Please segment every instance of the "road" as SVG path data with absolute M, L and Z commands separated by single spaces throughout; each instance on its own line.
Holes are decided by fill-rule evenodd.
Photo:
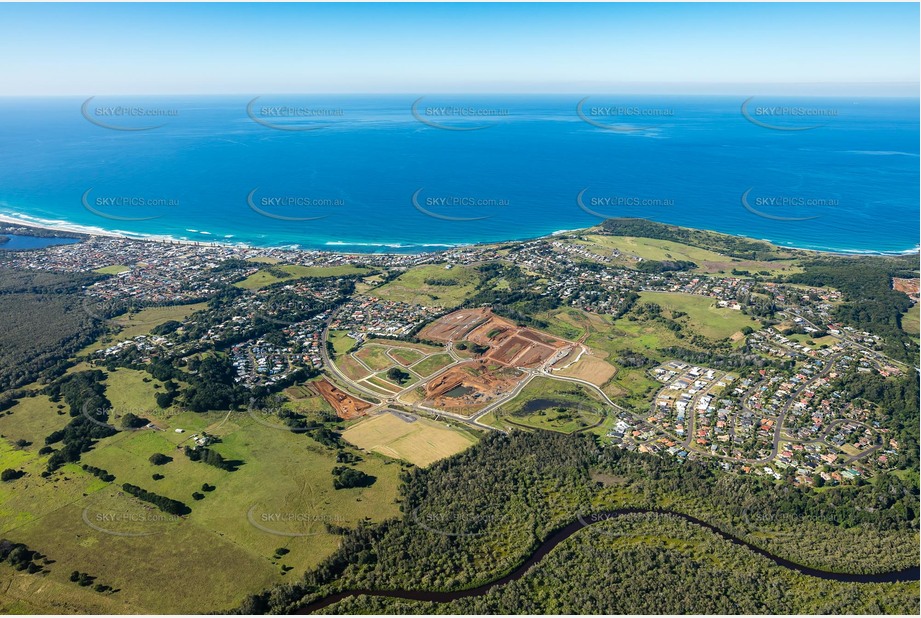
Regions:
M 470 417 L 442 410 L 427 407 L 420 404 L 411 404 L 400 401 L 400 397 L 421 386 L 425 386 L 429 382 L 450 369 L 465 361 L 457 354 L 452 342 L 446 346 L 446 351 L 455 361 L 431 375 L 417 382 L 390 396 L 386 396 L 371 390 L 345 375 L 330 358 L 327 347 L 329 328 L 334 316 L 330 316 L 325 325 L 322 333 L 319 347 L 322 360 L 326 369 L 340 382 L 374 400 L 382 401 L 376 404 L 371 401 L 365 401 L 373 407 L 368 410 L 368 414 L 376 413 L 394 405 L 400 405 L 418 411 L 422 411 L 472 425 L 478 428 L 493 431 L 500 431 L 496 428 L 477 420 L 490 410 L 482 410 Z M 521 388 L 513 391 L 512 396 L 517 395 Z M 496 403 L 503 403 L 509 398 L 507 397 Z
M 345 375 L 328 356 L 327 344 L 332 315 L 326 322 L 321 338 L 320 353 L 326 368 L 339 381 L 357 391 L 380 402 L 376 404 L 368 401 L 372 406 L 368 414 L 376 413 L 396 404 L 415 411 L 464 423 L 479 429 L 490 431 L 505 431 L 479 421 L 482 417 L 496 410 L 518 395 L 536 377 L 540 376 L 580 384 L 598 394 L 603 401 L 614 410 L 640 420 L 645 420 L 642 416 L 617 404 L 598 386 L 583 379 L 555 374 L 548 369 L 553 359 L 536 369 L 519 368 L 525 375 L 514 388 L 472 415 L 467 416 L 444 410 L 428 407 L 418 403 L 404 403 L 400 398 L 417 388 L 423 387 L 437 377 L 466 360 L 459 356 L 450 341 L 445 350 L 455 361 L 430 375 L 389 396 L 383 396 Z M 691 452 L 718 459 L 754 465 L 768 464 L 774 460 L 778 453 L 787 414 L 801 393 L 830 372 L 836 361 L 846 352 L 840 352 L 827 358 L 825 367 L 821 371 L 792 392 L 775 418 L 775 424 L 770 456 L 758 459 L 744 459 L 698 451 L 693 448 L 694 408 L 689 410 L 690 420 L 686 438 L 680 438 L 660 428 L 656 430 L 680 443 Z M 745 393 L 741 405 L 744 410 L 757 415 L 762 413 L 751 409 L 746 404 L 748 396 L 758 387 L 757 383 Z M 877 446 L 848 460 L 853 461 L 868 455 L 881 447 Z
M 348 377 L 338 368 L 329 356 L 327 345 L 330 325 L 334 318 L 332 314 L 325 323 L 319 346 L 321 357 L 326 368 L 337 380 L 365 396 L 382 402 L 375 404 L 371 401 L 365 402 L 373 406 L 369 409 L 368 414 L 375 413 L 394 405 L 399 405 L 440 417 L 447 418 L 490 431 L 505 431 L 479 421 L 482 417 L 497 409 L 518 395 L 535 377 L 540 376 L 582 384 L 597 392 L 608 405 L 617 410 L 625 411 L 616 404 L 596 385 L 581 379 L 555 375 L 549 372 L 546 367 L 553 359 L 538 369 L 518 369 L 527 375 L 518 382 L 514 388 L 472 415 L 466 416 L 448 411 L 432 408 L 416 403 L 404 403 L 400 398 L 415 389 L 424 386 L 455 366 L 467 361 L 458 355 L 452 342 L 447 343 L 445 350 L 454 361 L 431 375 L 389 396 L 370 390 L 359 382 Z

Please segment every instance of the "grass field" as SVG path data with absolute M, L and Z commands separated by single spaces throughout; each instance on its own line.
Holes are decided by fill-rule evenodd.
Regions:
M 285 407 L 300 413 L 312 413 L 316 414 L 320 413 L 335 414 L 334 410 L 322 396 L 312 394 L 305 385 L 296 385 L 285 389 L 284 393 L 290 398 Z
M 107 274 L 116 275 L 123 272 L 130 270 L 130 267 L 126 265 L 112 265 L 110 266 L 102 267 L 94 270 L 94 272 L 101 274 Z
M 328 341 L 332 344 L 335 355 L 337 358 L 347 353 L 354 347 L 356 343 L 355 339 L 349 337 L 346 331 L 342 330 L 330 330 L 328 336 Z
M 358 380 L 367 377 L 371 373 L 354 359 L 351 355 L 345 354 L 337 358 L 335 362 L 336 366 L 349 378 L 353 380 Z
M 155 413 L 159 410 L 155 400 L 156 393 L 163 391 L 156 388 L 155 384 L 162 388 L 162 383 L 152 378 L 147 372 L 123 368 L 119 368 L 114 371 L 107 371 L 106 386 L 106 395 L 111 403 L 116 418 L 110 420 L 118 427 L 118 417 L 130 412 L 142 417 L 144 413 Z
M 422 352 L 424 354 L 435 354 L 443 351 L 443 347 L 439 346 L 435 346 L 413 342 L 392 340 L 383 338 L 370 337 L 366 340 L 366 344 L 377 344 L 389 347 L 397 347 L 403 349 L 410 349 Z
M 585 246 L 594 252 L 602 252 L 606 256 L 610 256 L 613 250 L 651 260 L 661 261 L 670 259 L 692 261 L 699 264 L 706 261 L 712 262 L 729 260 L 730 258 L 715 252 L 671 241 L 646 238 L 623 236 L 595 235 L 588 235 L 575 243 Z
M 815 338 L 806 334 L 795 334 L 788 336 L 788 338 L 802 344 L 807 345 L 813 348 L 818 348 L 824 345 L 831 346 L 839 341 L 834 335 L 827 335 L 823 337 Z
M 342 354 L 337 357 L 336 363 L 345 375 L 354 380 L 368 378 L 367 381 L 388 393 L 404 388 L 417 380 L 413 373 L 417 369 L 407 370 L 406 367 L 415 362 L 419 361 L 424 370 L 433 371 L 432 367 L 439 368 L 451 363 L 450 355 L 439 353 L 441 348 L 379 339 L 368 340 L 358 351 L 351 354 Z M 399 368 L 410 374 L 410 378 L 400 386 L 386 376 L 386 371 L 393 367 Z M 434 352 L 437 359 L 430 361 L 425 357 Z M 369 378 L 372 372 L 377 375 Z M 344 342 L 339 344 L 344 347 Z
M 610 398 L 620 398 L 617 403 L 622 403 L 626 406 L 632 406 L 639 409 L 647 408 L 655 393 L 662 385 L 648 377 L 642 369 L 633 369 L 621 368 L 613 379 L 604 386 L 603 390 Z
M 376 376 L 371 376 L 364 381 L 362 385 L 373 393 L 376 393 L 379 397 L 386 398 L 393 396 L 398 390 Z M 366 396 L 365 399 L 369 399 Z
M 235 607 L 247 593 L 293 578 L 334 551 L 340 539 L 323 531 L 324 521 L 350 527 L 366 516 L 376 521 L 397 515 L 398 466 L 383 458 L 365 456 L 355 467 L 377 478 L 371 488 L 333 490 L 331 469 L 336 466 L 335 451 L 322 446 L 307 436 L 281 429 L 272 417 L 251 417 L 246 413 L 183 413 L 169 417 L 170 431 L 123 432 L 101 441 L 95 449 L 83 455 L 83 462 L 106 469 L 117 477 L 114 484 L 106 483 L 70 464 L 49 480 L 39 477 L 46 458 L 34 454 L 41 443 L 22 451 L 14 449 L 0 440 L 0 466 L 22 468 L 28 475 L 13 482 L 0 485 L 0 536 L 29 544 L 55 560 L 48 577 L 27 577 L 7 571 L 0 572 L 0 581 L 6 584 L 0 596 L 0 607 L 53 610 L 147 613 L 207 613 Z M 184 502 L 193 509 L 182 521 L 151 521 L 134 517 L 113 521 L 99 518 L 107 513 L 148 514 L 150 507 L 119 490 L 125 481 Z M 205 428 L 222 440 L 212 447 L 228 459 L 242 461 L 237 471 L 229 472 L 189 460 L 177 447 Z M 72 570 L 86 571 L 121 591 L 105 597 L 67 581 Z M 147 460 L 155 452 L 168 454 L 174 461 L 156 468 Z M 207 482 L 217 487 L 197 502 L 190 495 Z M 91 522 L 108 521 L 101 531 L 86 524 L 87 512 Z M 291 551 L 280 560 L 272 557 L 279 546 Z M 122 536 L 111 533 L 156 532 L 145 536 Z M 282 575 L 282 563 L 294 568 L 293 573 Z M 189 590 L 191 594 L 164 594 L 170 590 Z M 166 477 L 156 482 L 150 477 L 155 471 Z M 186 430 L 182 435 L 171 430 L 178 426 Z
M 61 429 L 69 422 L 71 418 L 68 413 L 68 405 L 61 403 L 57 404 L 53 403 L 44 395 L 38 395 L 34 397 L 24 398 L 4 414 L 0 414 L 0 435 L 11 443 L 21 439 L 31 442 L 38 448 L 44 445 L 44 438 L 54 431 Z
M 389 353 L 391 357 L 397 360 L 401 365 L 408 366 L 424 357 L 424 354 L 416 350 L 409 348 L 399 348 L 392 348 Z
M 113 321 L 122 328 L 118 336 L 124 339 L 149 333 L 151 329 L 171 320 L 181 321 L 192 314 L 207 307 L 207 303 L 202 302 L 186 305 L 177 305 L 162 307 L 155 307 L 144 309 L 139 312 L 118 317 Z
M 555 406 L 523 416 L 503 417 L 503 421 L 516 425 L 568 434 L 584 430 L 598 425 L 604 419 L 602 415 L 588 411 L 575 408 L 560 409 Z
M 694 331 L 712 339 L 720 339 L 729 337 L 744 327 L 749 326 L 757 330 L 762 325 L 740 311 L 716 307 L 714 299 L 702 296 L 687 294 L 655 292 L 641 292 L 639 302 L 650 302 L 658 304 L 664 309 L 671 311 L 684 311 L 688 316 L 678 319 L 682 324 L 686 325 Z
M 591 330 L 585 341 L 587 345 L 598 351 L 609 354 L 607 358 L 614 359 L 624 352 L 633 351 L 639 352 L 651 358 L 660 359 L 660 348 L 679 344 L 680 342 L 671 331 L 662 324 L 650 321 L 631 321 L 624 317 L 613 322 L 606 328 L 596 327 Z M 606 323 L 610 318 L 604 317 Z
M 449 354 L 445 353 L 443 354 L 437 354 L 430 356 L 413 367 L 413 370 L 421 376 L 426 377 L 445 367 L 453 362 L 452 358 Z
M 390 282 L 372 291 L 373 295 L 387 300 L 445 307 L 453 307 L 459 305 L 464 299 L 473 294 L 479 278 L 472 268 L 457 266 L 449 270 L 440 265 L 425 265 L 411 269 Z M 425 280 L 450 281 L 453 285 L 428 285 Z
M 606 415 L 605 406 L 598 394 L 579 384 L 545 377 L 537 377 L 529 382 L 516 397 L 495 411 L 493 424 L 502 423 L 568 433 L 584 430 L 599 423 Z
M 277 277 L 268 270 L 260 270 L 234 285 L 241 288 L 253 290 L 258 289 L 283 281 L 291 282 L 301 278 L 310 277 L 338 277 L 359 274 L 373 274 L 373 270 L 369 268 L 349 265 L 321 267 L 312 267 L 297 265 L 284 265 L 275 267 L 292 275 L 284 278 Z
M 418 382 L 418 378 L 407 370 L 402 370 L 410 376 L 401 384 L 387 376 L 387 371 L 381 372 L 376 376 L 386 383 L 395 387 L 401 390 L 406 388 L 414 383 Z
M 401 396 L 400 401 L 407 404 L 415 404 L 420 402 L 425 399 L 425 395 L 424 388 L 420 387 L 411 390 Z
M 921 309 L 921 304 L 916 304 L 910 308 L 902 318 L 902 329 L 907 333 L 918 335 L 921 330 Z
M 655 359 L 660 359 L 660 349 L 669 346 L 678 345 L 680 342 L 671 331 L 661 324 L 654 322 L 639 321 L 631 322 L 625 319 L 616 321 L 616 330 L 609 333 L 601 333 L 589 337 L 586 342 L 591 346 L 606 350 L 616 355 L 623 352 L 635 351 Z
M 562 338 L 575 341 L 594 334 L 610 333 L 612 329 L 612 318 L 608 315 L 592 313 L 580 309 L 565 307 L 548 312 L 538 314 L 538 318 L 548 323 L 547 331 Z
M 400 387 L 390 382 L 384 378 L 382 374 L 378 374 L 370 377 L 365 382 L 370 383 L 386 394 L 394 394 L 400 391 Z
M 645 238 L 622 236 L 588 235 L 575 243 L 585 246 L 593 252 L 601 256 L 610 257 L 614 249 L 619 250 L 623 254 L 640 257 L 646 260 L 662 261 L 669 260 L 682 260 L 694 262 L 698 265 L 696 272 L 711 273 L 730 273 L 733 269 L 746 270 L 755 273 L 762 270 L 770 272 L 777 271 L 787 274 L 802 272 L 801 268 L 792 260 L 763 261 L 741 260 L 704 249 L 671 241 Z
M 488 412 L 478 419 L 480 423 L 508 432 L 514 429 L 520 429 L 520 427 L 507 422 L 504 418 L 498 418 L 494 412 Z
M 379 453 L 391 457 L 405 460 L 422 467 L 464 450 L 476 442 L 476 438 L 467 432 L 451 428 L 443 424 L 420 417 L 411 423 L 391 413 L 383 413 L 363 420 L 343 432 L 343 438 L 362 449 Z
M 354 353 L 355 358 L 356 357 L 371 369 L 375 371 L 382 371 L 396 364 L 386 353 L 386 348 L 375 345 L 364 345 L 361 349 Z

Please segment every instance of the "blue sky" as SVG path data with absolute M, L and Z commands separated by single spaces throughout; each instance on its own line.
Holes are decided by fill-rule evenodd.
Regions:
M 919 5 L 909 4 L 670 4 L 315 4 L 215 4 L 81 5 L 0 4 L 0 93 L 8 95 L 184 94 L 320 92 L 618 92 L 747 93 L 756 85 L 763 91 L 841 94 L 917 94 L 919 67 Z

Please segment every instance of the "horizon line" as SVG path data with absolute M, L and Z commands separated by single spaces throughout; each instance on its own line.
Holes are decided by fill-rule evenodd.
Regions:
M 268 96 L 459 96 L 565 96 L 705 96 L 713 97 L 758 96 L 803 96 L 837 98 L 853 97 L 862 98 L 892 98 L 915 99 L 921 98 L 921 83 L 914 89 L 918 92 L 907 93 L 897 92 L 823 92 L 811 91 L 795 92 L 787 91 L 779 92 L 747 90 L 708 92 L 680 91 L 669 92 L 657 91 L 610 91 L 585 89 L 581 90 L 553 91 L 544 90 L 524 91 L 504 91 L 494 90 L 461 91 L 447 90 L 360 91 L 329 90 L 315 91 L 282 91 L 258 90 L 215 92 L 185 91 L 165 92 L 107 92 L 91 91 L 60 93 L 10 93 L 0 94 L 0 99 L 27 98 L 76 98 L 89 96 L 112 97 L 165 97 L 186 96 L 197 97 Z

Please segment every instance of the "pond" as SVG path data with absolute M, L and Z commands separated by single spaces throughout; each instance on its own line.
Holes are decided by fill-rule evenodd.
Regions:
M 577 406 L 570 402 L 563 400 L 544 398 L 537 398 L 525 402 L 520 411 L 523 414 L 530 414 L 544 410 L 561 407 L 568 409 L 577 409 Z
M 445 396 L 452 397 L 452 398 L 461 397 L 470 393 L 474 392 L 474 389 L 470 387 L 461 384 L 445 392 Z

